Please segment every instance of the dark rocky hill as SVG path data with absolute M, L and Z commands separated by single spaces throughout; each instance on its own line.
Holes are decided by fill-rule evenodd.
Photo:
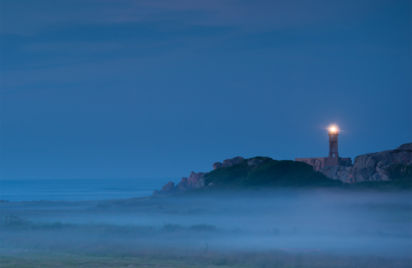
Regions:
M 219 162 L 213 163 L 213 170 L 205 173 L 201 172 L 192 172 L 189 177 L 182 178 L 180 182 L 176 184 L 171 182 L 165 185 L 160 191 L 156 191 L 155 194 L 162 194 L 179 193 L 199 189 L 227 189 L 248 188 L 295 187 L 318 187 L 343 186 L 344 182 L 352 182 L 351 187 L 355 188 L 359 186 L 364 187 L 383 187 L 412 188 L 412 143 L 400 145 L 397 149 L 361 155 L 355 158 L 353 166 L 341 166 L 327 167 L 319 172 L 314 170 L 311 165 L 301 162 L 285 160 L 274 160 L 268 157 L 255 157 L 247 159 L 241 157 L 237 157 Z
M 163 187 L 160 191 L 155 192 L 156 194 L 177 193 L 197 189 L 220 189 L 249 188 L 286 187 L 320 187 L 341 185 L 341 182 L 331 180 L 319 172 L 314 171 L 310 165 L 300 162 L 285 160 L 280 161 L 265 157 L 255 157 L 247 159 L 239 157 L 225 160 L 223 163 L 218 162 L 213 165 L 214 169 L 206 173 L 198 173 L 192 172 L 188 178 L 184 178 L 177 184 L 170 182 Z

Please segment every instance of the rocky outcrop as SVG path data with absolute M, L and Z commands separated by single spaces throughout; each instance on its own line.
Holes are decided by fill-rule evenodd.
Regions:
M 164 194 L 183 192 L 190 190 L 197 189 L 204 187 L 205 182 L 204 177 L 205 173 L 199 172 L 197 173 L 192 171 L 189 177 L 183 177 L 179 183 L 175 185 L 175 183 L 171 181 L 164 185 L 160 191 L 155 191 L 154 193 L 155 195 Z
M 185 191 L 189 189 L 196 189 L 200 188 L 204 186 L 204 173 L 200 172 L 199 173 L 193 172 L 192 171 L 190 175 L 187 179 L 186 177 L 182 178 L 180 182 L 177 186 L 177 188 L 181 191 Z
M 339 180 L 346 183 L 353 183 L 369 181 L 389 181 L 395 179 L 393 173 L 396 176 L 412 180 L 412 143 L 400 145 L 397 149 L 361 155 L 355 158 L 353 166 L 350 158 L 339 158 L 337 165 L 328 163 L 328 158 L 300 158 L 295 160 L 311 165 L 317 174 L 321 173 L 330 179 Z M 266 157 L 257 157 L 246 159 L 239 156 L 233 158 L 224 160 L 223 162 L 217 162 L 213 164 L 213 171 L 206 173 L 201 173 L 191 172 L 190 176 L 182 178 L 178 184 L 170 182 L 163 186 L 160 191 L 155 191 L 155 194 L 162 194 L 179 193 L 201 188 L 206 187 L 212 187 L 216 185 L 210 181 L 205 185 L 211 174 L 225 172 L 233 172 L 229 170 L 219 170 L 233 167 L 237 165 L 244 169 L 244 176 L 249 171 L 276 160 Z M 303 173 L 300 177 L 308 177 L 314 171 L 310 170 L 310 172 Z M 281 176 L 281 173 L 271 173 L 264 176 Z M 285 165 L 285 169 L 297 169 L 300 167 L 296 166 L 290 167 Z M 260 177 L 252 178 L 258 180 Z M 287 180 L 291 179 L 290 175 Z M 297 162 L 289 161 L 293 163 Z
M 189 177 L 183 177 L 180 182 L 176 184 L 171 181 L 164 185 L 160 191 L 155 191 L 154 194 L 159 195 L 175 193 L 179 193 L 187 191 L 201 188 L 205 186 L 205 177 L 204 179 L 206 173 L 199 172 L 197 173 L 192 171 Z M 230 167 L 241 163 L 246 160 L 242 157 L 238 156 L 233 158 L 224 160 L 223 162 L 217 162 L 213 164 L 213 170 Z M 252 160 L 249 165 L 260 163 L 260 160 Z M 207 186 L 212 186 L 211 184 Z
M 327 170 L 334 170 L 330 168 L 333 167 L 347 167 L 352 166 L 352 162 L 351 158 L 340 158 L 342 157 L 336 158 L 322 157 L 319 157 L 315 158 L 296 158 L 295 161 L 302 162 L 306 163 L 312 166 L 315 171 L 318 171 L 323 172 Z
M 361 155 L 356 157 L 352 166 L 351 158 L 339 158 L 337 163 L 329 163 L 329 158 L 297 158 L 296 161 L 307 163 L 312 166 L 314 170 L 320 172 L 329 178 L 341 181 L 347 183 L 352 183 L 370 181 L 388 181 L 393 180 L 391 172 L 395 166 L 399 168 L 406 167 L 412 164 L 412 143 L 402 145 L 395 150 L 391 150 Z
M 345 183 L 351 183 L 355 182 L 355 181 L 352 174 L 352 166 L 344 165 L 340 165 L 336 166 L 329 166 L 321 168 L 319 171 L 327 177 L 335 180 L 339 180 Z
M 213 165 L 213 169 L 224 168 L 229 167 L 242 163 L 245 159 L 242 157 L 238 156 L 233 158 L 224 160 L 223 163 L 219 162 L 214 163 Z
M 170 181 L 168 183 L 164 185 L 160 191 L 163 192 L 171 192 L 175 190 L 175 186 L 176 187 L 174 182 Z
M 324 166 L 314 158 L 312 162 L 305 162 L 313 166 L 314 170 L 319 171 L 329 178 L 339 180 L 343 182 L 350 183 L 373 181 L 391 181 L 393 176 L 391 173 L 394 167 L 406 168 L 407 166 L 412 165 L 412 143 L 404 144 L 394 150 L 389 150 L 380 152 L 361 155 L 356 157 L 353 165 L 344 164 L 340 163 L 336 166 Z
M 351 173 L 355 182 L 372 181 L 386 181 L 391 180 L 391 175 L 389 171 L 392 166 L 397 165 L 412 165 L 412 143 L 407 143 L 409 144 L 404 144 L 394 150 L 382 151 L 383 152 L 372 153 L 361 155 L 356 157 L 352 168 Z

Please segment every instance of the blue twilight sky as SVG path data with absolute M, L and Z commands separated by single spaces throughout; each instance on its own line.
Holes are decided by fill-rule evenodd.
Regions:
M 247 157 L 262 155 L 280 159 L 292 159 L 296 157 L 323 156 L 327 154 L 327 135 L 324 128 L 331 122 L 337 122 L 343 130 L 340 139 L 340 155 L 353 157 L 361 153 L 390 149 L 412 140 L 412 1 L 350 0 L 344 1 L 320 0 L 253 0 L 61 0 L 0 0 L 0 157 L 1 179 L 28 178 L 101 178 L 178 177 L 187 175 L 191 170 L 204 171 L 209 170 L 213 162 L 238 155 Z

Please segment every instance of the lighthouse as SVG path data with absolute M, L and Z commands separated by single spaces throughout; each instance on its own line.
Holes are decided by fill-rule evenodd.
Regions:
M 328 127 L 329 143 L 329 154 L 327 162 L 327 164 L 332 166 L 334 165 L 338 165 L 339 161 L 338 144 L 339 127 L 337 125 L 333 124 Z
M 294 159 L 297 161 L 303 162 L 313 166 L 314 170 L 319 171 L 327 169 L 331 169 L 332 170 L 340 166 L 351 166 L 352 162 L 351 158 L 340 158 L 338 150 L 338 137 L 340 132 L 340 128 L 335 124 L 330 124 L 327 128 L 329 139 L 329 155 L 326 157 L 299 158 Z

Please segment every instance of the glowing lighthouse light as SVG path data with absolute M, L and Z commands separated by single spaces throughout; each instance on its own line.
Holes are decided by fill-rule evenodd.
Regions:
M 339 156 L 338 149 L 338 142 L 339 128 L 336 124 L 332 124 L 328 126 L 329 144 L 329 161 L 331 165 L 337 165 L 338 163 Z
M 328 127 L 328 132 L 331 134 L 338 134 L 339 132 L 339 127 L 337 125 L 333 124 Z

